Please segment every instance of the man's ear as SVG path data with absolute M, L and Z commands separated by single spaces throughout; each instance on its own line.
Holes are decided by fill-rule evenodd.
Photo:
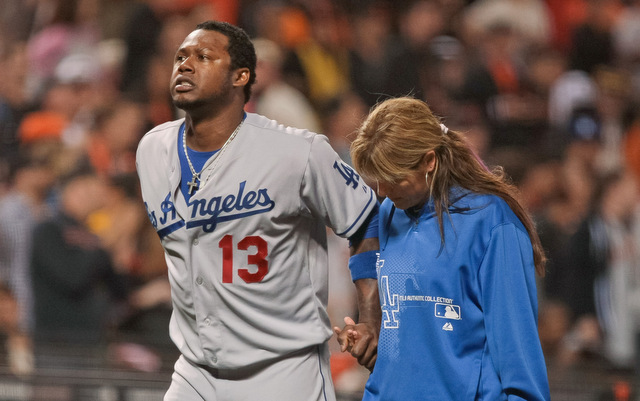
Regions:
M 247 68 L 240 68 L 235 71 L 234 83 L 232 84 L 235 86 L 244 86 L 248 84 L 250 77 L 250 70 Z

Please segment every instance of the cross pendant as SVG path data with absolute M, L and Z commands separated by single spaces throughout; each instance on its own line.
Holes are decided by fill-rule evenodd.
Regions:
M 199 185 L 198 179 L 197 175 L 193 175 L 192 180 L 186 184 L 189 186 L 189 195 L 192 195 L 193 191 L 198 189 Z

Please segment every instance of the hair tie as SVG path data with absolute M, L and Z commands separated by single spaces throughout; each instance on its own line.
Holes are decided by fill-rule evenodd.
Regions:
M 447 126 L 442 123 L 440 125 L 441 130 L 443 135 L 447 135 L 449 130 Z

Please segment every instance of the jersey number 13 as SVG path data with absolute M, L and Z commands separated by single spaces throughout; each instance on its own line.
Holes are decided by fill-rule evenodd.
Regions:
M 252 247 L 256 247 L 256 253 L 247 255 L 247 264 L 254 265 L 258 268 L 253 272 L 246 268 L 237 268 L 237 276 L 247 283 L 252 283 L 261 282 L 268 272 L 268 263 L 266 259 L 268 252 L 268 245 L 266 241 L 259 236 L 248 236 L 237 243 L 237 249 L 245 251 Z M 223 263 L 222 268 L 222 283 L 233 283 L 233 266 L 233 256 L 234 244 L 232 235 L 226 235 L 219 241 L 219 246 L 222 250 Z

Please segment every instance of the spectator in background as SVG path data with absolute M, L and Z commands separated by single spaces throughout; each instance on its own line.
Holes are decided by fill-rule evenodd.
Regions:
M 119 273 L 126 276 L 133 272 L 138 264 L 137 237 L 141 222 L 146 215 L 145 207 L 139 203 L 139 183 L 136 173 L 129 171 L 105 177 L 104 204 L 100 209 L 90 214 L 87 220 L 87 225 L 100 239 L 103 246 L 110 254 L 114 268 Z
M 148 123 L 143 105 L 123 100 L 120 100 L 101 112 L 97 113 L 95 127 L 88 138 L 85 152 L 91 165 L 99 175 L 110 176 L 135 172 L 135 152 L 138 142 L 144 133 Z
M 535 96 L 531 96 L 524 81 L 524 67 L 520 60 L 518 36 L 512 25 L 503 21 L 490 26 L 483 33 L 482 39 L 477 43 L 476 52 L 466 73 L 458 95 L 460 102 L 468 108 L 475 109 L 474 113 L 487 121 L 491 135 L 491 149 L 510 146 L 529 147 L 538 140 L 540 129 L 540 122 L 546 120 L 546 110 Z
M 429 99 L 432 110 L 440 115 L 446 115 L 449 123 L 455 126 L 459 124 L 473 126 L 484 124 L 483 120 L 473 113 L 466 113 L 467 109 L 463 108 L 456 96 L 461 86 L 467 71 L 467 52 L 462 43 L 455 37 L 448 35 L 439 35 L 430 41 L 427 59 L 423 74 L 425 99 Z
M 104 106 L 111 100 L 106 92 L 98 84 L 101 76 L 99 63 L 89 54 L 75 54 L 66 57 L 59 63 L 55 70 L 55 76 L 49 81 L 37 100 L 37 107 L 22 118 L 18 129 L 19 141 L 26 144 L 45 140 L 60 141 L 70 153 L 75 153 L 77 158 L 80 159 L 90 132 L 93 127 L 97 110 Z
M 350 82 L 355 93 L 362 98 L 367 107 L 371 107 L 388 95 L 388 81 L 400 78 L 392 70 L 392 66 L 400 50 L 398 40 L 392 32 L 392 16 L 389 5 L 381 0 L 370 2 L 362 2 L 362 6 L 351 11 L 350 16 L 352 43 L 349 53 L 350 75 Z
M 561 211 L 557 213 L 550 213 L 552 203 L 564 205 L 566 201 L 562 179 L 562 168 L 560 156 L 548 156 L 543 159 L 533 163 L 520 155 L 521 160 L 528 165 L 518 185 L 521 195 L 526 207 L 534 217 L 542 245 L 548 257 L 544 280 L 540 280 L 538 284 L 540 305 L 539 314 L 539 330 L 540 338 L 547 362 L 550 366 L 556 361 L 563 349 L 563 341 L 570 328 L 570 314 L 568 306 L 564 301 L 564 293 L 569 283 L 565 282 L 566 272 L 566 265 L 569 259 L 568 250 L 569 239 L 575 229 L 573 221 L 576 217 L 557 207 Z
M 596 103 L 598 91 L 595 79 L 584 71 L 576 70 L 567 70 L 562 73 L 551 85 L 547 99 L 548 105 L 548 120 L 549 128 L 556 137 L 550 141 L 564 147 L 568 141 L 570 134 L 572 121 L 576 114 L 576 110 L 583 109 L 593 109 Z
M 118 324 L 118 337 L 124 341 L 129 341 L 148 346 L 157 352 L 176 351 L 175 347 L 171 341 L 167 328 L 172 310 L 170 286 L 167 272 L 167 268 L 161 243 L 153 227 L 149 225 L 146 214 L 137 222 L 137 230 L 134 235 L 135 259 L 127 272 L 127 277 L 130 284 L 129 302 L 130 306 L 128 313 Z M 175 356 L 171 356 L 171 362 L 175 361 Z M 126 360 L 126 354 L 122 358 Z
M 526 100 L 525 106 L 533 109 L 531 114 L 535 116 L 530 122 L 533 126 L 531 130 L 532 136 L 529 142 L 545 153 L 557 156 L 566 144 L 562 139 L 563 135 L 559 134 L 557 130 L 566 131 L 566 125 L 560 128 L 550 125 L 550 113 L 555 112 L 550 105 L 550 95 L 559 79 L 566 74 L 567 64 L 566 56 L 551 47 L 544 46 L 527 49 L 524 55 L 523 78 L 524 96 Z M 566 92 L 559 95 L 564 96 Z
M 597 162 L 601 149 L 599 128 L 590 110 L 578 111 L 571 120 L 585 119 L 582 123 L 567 124 L 572 128 L 566 134 L 569 138 L 558 155 L 552 155 L 541 164 L 532 167 L 523 183 L 524 193 L 530 207 L 535 212 L 540 230 L 541 241 L 549 256 L 546 276 L 542 287 L 544 300 L 558 310 L 563 309 L 568 315 L 571 301 L 567 299 L 567 293 L 573 285 L 568 267 L 572 257 L 569 251 L 569 241 L 589 212 L 595 189 L 595 180 L 598 174 Z M 547 321 L 542 319 L 541 324 L 542 328 Z M 535 176 L 540 177 L 534 181 Z
M 0 70 L 3 74 L 3 78 L 0 82 L 0 186 L 4 183 L 9 167 L 19 148 L 18 129 L 24 115 L 28 112 L 31 105 L 28 97 L 26 83 L 28 76 L 28 70 L 23 67 L 27 64 L 26 45 L 22 42 L 13 42 L 6 40 L 0 34 Z
M 65 91 L 67 97 L 58 99 L 60 109 L 68 120 L 68 124 L 62 132 L 62 139 L 69 149 L 78 150 L 86 145 L 90 132 L 94 127 L 98 111 L 109 106 L 115 102 L 108 80 L 105 86 L 102 80 L 103 76 L 102 65 L 95 59 L 99 56 L 97 52 L 87 52 L 82 54 L 76 54 L 65 57 L 59 64 L 56 69 L 53 85 Z
M 0 279 L 0 332 L 5 340 L 6 354 L 2 352 L 2 356 L 6 355 L 6 362 L 11 373 L 17 376 L 28 376 L 32 374 L 34 370 L 34 359 L 31 338 L 22 331 L 20 327 L 20 310 L 15 295 L 4 282 Z
M 626 0 L 627 6 L 621 11 L 612 28 L 612 34 L 616 56 L 626 62 L 636 63 L 640 62 L 640 49 L 638 48 L 636 40 L 640 34 L 640 0 Z
M 246 27 L 247 33 L 253 38 L 262 38 L 267 39 L 279 44 L 286 51 L 292 50 L 300 44 L 308 40 L 309 36 L 309 18 L 301 6 L 287 2 L 268 0 L 253 0 L 249 1 L 245 1 L 245 7 L 241 7 L 241 25 Z M 302 86 L 294 85 L 299 90 Z
M 0 198 L 0 269 L 0 284 L 5 287 L 4 300 L 10 303 L 6 318 L 15 314 L 15 318 L 9 321 L 7 348 L 12 369 L 20 373 L 30 373 L 33 368 L 31 342 L 33 331 L 33 293 L 29 267 L 32 245 L 32 230 L 38 223 L 51 215 L 51 211 L 46 199 L 55 179 L 53 160 L 57 148 L 44 145 L 27 149 L 23 148 L 16 160 L 12 164 L 9 180 L 10 190 Z
M 4 0 L 0 9 L 0 38 L 4 38 L 8 42 L 15 42 L 22 43 L 28 39 L 34 28 L 34 16 L 37 12 L 38 8 L 45 2 L 17 0 Z
M 599 180 L 593 200 L 592 208 L 570 240 L 569 247 L 570 255 L 566 280 L 572 285 L 567 286 L 565 296 L 573 317 L 573 329 L 567 338 L 565 362 L 574 362 L 586 352 L 604 357 L 617 367 L 632 367 L 635 362 L 637 328 L 635 318 L 637 311 L 631 302 L 634 294 L 640 293 L 640 281 L 637 276 L 639 255 L 633 239 L 636 212 L 640 196 L 637 183 L 632 175 L 625 170 L 603 176 Z
M 560 167 L 557 176 L 560 180 L 560 186 L 562 193 L 554 198 L 547 206 L 545 211 L 550 220 L 554 221 L 561 226 L 561 230 L 573 235 L 581 220 L 588 214 L 592 202 L 596 178 L 600 172 L 598 168 L 598 160 L 602 151 L 600 125 L 597 116 L 592 108 L 577 108 L 570 118 L 567 143 L 562 150 Z
M 629 124 L 628 124 L 622 146 L 622 150 L 624 157 L 625 165 L 634 175 L 640 185 L 640 110 L 636 104 L 635 111 L 631 116 Z
M 571 45 L 569 53 L 569 69 L 581 70 L 591 74 L 598 66 L 607 65 L 612 65 L 615 56 L 611 30 L 614 22 L 616 13 L 613 8 L 615 2 L 607 0 L 586 0 L 586 16 L 584 21 L 573 30 L 571 37 Z
M 323 132 L 329 139 L 331 145 L 345 162 L 351 164 L 351 158 L 349 152 L 350 143 L 357 128 L 366 116 L 368 109 L 366 104 L 361 97 L 351 91 L 338 98 L 329 106 L 324 121 L 324 128 Z
M 546 0 L 547 6 L 550 14 L 551 30 L 551 42 L 552 46 L 560 51 L 564 52 L 570 49 L 573 31 L 578 26 L 586 19 L 586 0 Z
M 68 126 L 71 117 L 77 109 L 77 98 L 73 89 L 69 86 L 54 83 L 47 91 L 39 107 L 28 113 L 22 118 L 18 127 L 18 139 L 20 144 L 27 145 L 37 142 L 45 141 L 62 143 L 62 136 L 64 131 Z
M 551 40 L 551 24 L 550 11 L 545 1 L 541 0 L 476 0 L 464 10 L 465 35 L 469 43 L 477 44 L 477 40 L 482 38 L 484 33 L 494 25 L 506 22 L 510 25 L 522 46 L 547 46 Z
M 602 151 L 598 160 L 598 169 L 609 172 L 620 169 L 624 165 L 623 155 L 621 151 L 625 133 L 626 116 L 632 109 L 632 88 L 630 76 L 622 69 L 602 65 L 594 74 L 598 92 L 595 107 L 601 128 L 602 144 Z
M 114 328 L 113 341 L 109 345 L 115 362 L 141 371 L 158 371 L 162 366 L 162 355 L 175 348 L 172 344 L 166 327 L 169 323 L 172 308 L 170 288 L 164 254 L 159 238 L 148 222 L 147 214 L 139 194 L 139 182 L 136 173 L 124 173 L 108 177 L 106 203 L 104 207 L 90 216 L 89 225 L 100 238 L 113 261 L 114 267 L 118 274 L 126 278 L 128 286 L 127 307 Z
M 99 6 L 99 0 L 60 0 L 53 3 L 55 10 L 50 20 L 46 21 L 41 28 L 37 29 L 29 38 L 28 43 L 30 74 L 32 93 L 35 98 L 39 97 L 49 81 L 54 78 L 56 68 L 61 61 L 69 55 L 90 53 L 97 45 L 100 39 L 100 32 L 98 20 Z
M 31 264 L 31 276 L 34 292 L 34 311 L 35 321 L 34 338 L 37 347 L 54 347 L 62 345 L 97 347 L 105 340 L 109 321 L 113 316 L 115 301 L 122 301 L 126 295 L 124 283 L 114 270 L 110 256 L 99 239 L 87 226 L 87 220 L 90 215 L 104 206 L 106 189 L 103 180 L 91 172 L 81 171 L 64 178 L 60 190 L 58 212 L 55 216 L 37 225 L 34 231 Z
M 171 311 L 171 296 L 164 255 L 158 236 L 148 222 L 147 214 L 139 195 L 139 182 L 136 174 L 129 171 L 109 176 L 105 178 L 106 188 L 103 207 L 89 215 L 87 225 L 99 238 L 101 243 L 111 259 L 114 271 L 127 285 L 126 301 L 116 315 L 112 324 L 108 345 L 109 355 L 116 364 L 141 371 L 154 372 L 162 368 L 162 355 L 174 349 L 166 328 L 169 323 Z
M 46 145 L 41 145 L 28 150 L 22 149 L 17 159 L 12 166 L 12 173 L 10 177 L 10 190 L 0 198 L 0 215 L 3 223 L 0 229 L 0 274 L 3 280 L 17 297 L 20 311 L 22 332 L 30 333 L 33 325 L 32 316 L 32 297 L 29 273 L 29 263 L 31 247 L 31 231 L 35 225 L 52 214 L 51 208 L 47 201 L 47 197 L 55 181 L 53 155 L 57 148 Z
M 163 19 L 173 11 L 165 0 L 146 0 L 137 3 L 137 8 L 133 10 L 125 26 L 124 42 L 126 51 L 121 78 L 121 90 L 127 97 L 141 102 L 147 100 L 147 92 L 146 83 L 150 63 L 157 52 L 159 39 L 163 24 Z
M 252 99 L 248 107 L 252 108 L 255 112 L 266 116 L 288 126 L 295 127 L 303 127 L 314 132 L 323 132 L 316 112 L 313 106 L 305 95 L 284 80 L 282 76 L 283 51 L 277 43 L 265 38 L 258 38 L 253 40 L 257 56 L 256 75 L 257 79 L 253 89 Z
M 631 88 L 632 92 L 636 93 L 640 92 L 640 47 L 637 43 L 637 38 L 640 37 L 640 0 L 629 0 L 626 7 L 622 10 L 612 27 L 612 36 L 615 53 L 616 65 L 625 69 L 630 76 L 635 78 L 635 83 L 632 77 Z M 636 94 L 636 101 L 639 100 Z
M 303 83 L 303 87 L 298 87 L 310 100 L 322 119 L 328 105 L 338 97 L 348 91 L 350 86 L 349 77 L 350 71 L 348 50 L 345 44 L 348 25 L 340 9 L 340 5 L 327 0 L 321 0 L 311 3 L 307 14 L 310 26 L 310 35 L 306 41 L 296 46 L 285 59 L 283 66 L 283 74 L 289 79 L 293 79 L 293 85 Z
M 443 11 L 439 3 L 425 0 L 419 0 L 410 3 L 404 8 L 399 11 L 398 24 L 399 42 L 398 49 L 399 54 L 393 60 L 384 94 L 392 96 L 405 96 L 409 95 L 419 98 L 424 98 L 424 80 L 423 73 L 429 54 L 429 47 L 432 40 L 443 33 L 446 26 Z
M 603 276 L 597 282 L 595 288 L 598 320 L 603 332 L 604 340 L 603 348 L 605 357 L 615 367 L 631 369 L 636 367 L 638 352 L 637 338 L 640 331 L 639 325 L 640 297 L 640 250 L 638 237 L 639 223 L 640 189 L 633 175 L 628 170 L 618 170 L 603 177 L 607 181 L 606 191 L 602 196 L 600 214 L 605 222 L 608 241 L 608 259 Z

